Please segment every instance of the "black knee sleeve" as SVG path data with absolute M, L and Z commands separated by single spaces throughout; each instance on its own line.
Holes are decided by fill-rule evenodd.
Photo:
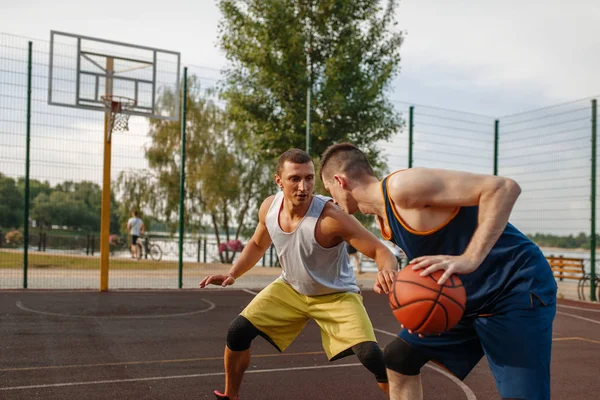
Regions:
M 235 319 L 234 319 L 230 325 L 227 335 L 227 339 L 226 340 L 228 348 L 233 351 L 244 351 L 249 349 L 252 341 L 261 333 L 249 320 L 240 315 Z
M 426 364 L 429 360 L 428 357 L 400 338 L 396 338 L 393 342 L 386 346 L 384 352 L 384 360 L 387 368 L 403 375 L 411 376 L 418 375 L 422 366 Z
M 376 342 L 369 341 L 360 343 L 352 347 L 352 349 L 361 363 L 371 372 L 375 375 L 377 382 L 383 383 L 387 383 L 388 381 L 382 350 Z

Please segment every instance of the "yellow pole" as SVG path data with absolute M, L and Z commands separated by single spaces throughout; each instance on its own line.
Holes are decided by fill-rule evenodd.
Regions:
M 100 250 L 100 292 L 108 291 L 109 257 L 110 214 L 111 174 L 111 125 L 110 127 L 111 109 L 105 110 L 104 127 L 104 149 L 103 180 L 101 206 Z M 106 95 L 112 95 L 112 91 L 113 81 L 112 76 L 114 64 L 113 58 L 108 57 L 106 61 L 106 71 L 107 75 L 106 82 Z

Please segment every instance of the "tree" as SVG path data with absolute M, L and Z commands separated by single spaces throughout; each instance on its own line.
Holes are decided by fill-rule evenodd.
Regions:
M 127 233 L 127 222 L 133 209 L 141 213 L 140 217 L 144 220 L 145 227 L 147 231 L 151 229 L 156 219 L 144 212 L 145 209 L 152 210 L 157 209 L 157 204 L 160 204 L 158 191 L 156 187 L 157 181 L 156 177 L 153 171 L 143 170 L 131 170 L 127 171 L 121 171 L 114 186 L 119 193 L 120 203 L 119 213 L 120 219 L 120 229 L 122 233 Z
M 24 199 L 21 193 L 18 189 L 15 180 L 1 173 L 0 174 L 0 227 L 7 228 L 18 228 L 22 226 L 23 222 Z
M 249 230 L 261 200 L 265 197 L 272 182 L 268 165 L 251 150 L 252 134 L 241 124 L 237 126 L 232 125 L 229 118 L 215 100 L 214 93 L 202 90 L 199 79 L 192 75 L 188 80 L 186 141 L 185 220 L 186 232 L 200 232 L 207 224 L 212 226 L 219 244 L 237 240 Z M 151 171 L 137 174 L 122 175 L 118 181 L 119 192 L 127 194 L 124 198 L 138 199 L 140 208 L 146 207 L 161 219 L 167 221 L 174 233 L 178 222 L 180 193 L 181 145 L 180 122 L 152 120 L 150 126 L 151 145 L 145 150 Z M 159 100 L 160 108 L 172 108 L 176 98 L 167 91 Z M 221 262 L 231 263 L 235 254 L 227 250 L 219 254 Z M 143 174 L 146 184 L 140 184 L 139 178 Z
M 231 64 L 226 73 L 224 94 L 231 114 L 238 122 L 249 124 L 256 135 L 255 146 L 266 156 L 271 158 L 292 147 L 305 148 L 307 88 L 312 87 L 312 155 L 319 155 L 329 144 L 349 140 L 364 150 L 374 164 L 381 163 L 376 142 L 387 139 L 401 128 L 400 117 L 385 96 L 392 78 L 398 72 L 400 59 L 399 49 L 403 39 L 402 33 L 395 30 L 396 23 L 394 17 L 396 0 L 388 0 L 384 9 L 382 0 L 335 1 L 331 0 L 220 0 L 219 5 L 223 15 L 220 25 L 220 43 Z
M 49 194 L 43 191 L 37 195 L 33 202 L 31 216 L 42 228 L 50 229 L 52 225 L 65 226 L 71 229 L 81 230 L 89 232 L 97 232 L 100 228 L 101 204 L 101 189 L 98 184 L 91 182 L 78 182 L 66 181 L 56 185 Z M 111 215 L 110 220 L 111 232 L 115 232 L 118 226 L 117 201 L 111 193 Z
M 29 187 L 30 201 L 34 201 L 38 194 L 44 193 L 48 195 L 51 193 L 52 189 L 50 183 L 47 181 L 42 182 L 38 180 L 34 179 L 30 179 Z M 18 177 L 17 185 L 24 198 L 25 196 L 25 177 Z

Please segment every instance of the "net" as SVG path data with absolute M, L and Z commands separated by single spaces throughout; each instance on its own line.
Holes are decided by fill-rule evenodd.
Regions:
M 106 95 L 101 97 L 107 110 L 109 110 L 111 114 L 109 124 L 109 133 L 116 131 L 128 131 L 129 129 L 128 123 L 131 113 L 137 102 L 133 99 L 121 96 Z

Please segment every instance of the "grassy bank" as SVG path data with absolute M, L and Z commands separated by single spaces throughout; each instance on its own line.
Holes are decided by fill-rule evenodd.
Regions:
M 100 258 L 81 255 L 52 254 L 37 252 L 30 252 L 28 256 L 28 268 L 45 268 L 100 269 Z M 120 258 L 109 258 L 110 269 L 138 270 L 164 270 L 177 269 L 179 264 L 175 261 L 165 261 L 157 262 L 150 260 L 142 260 L 138 261 L 130 259 Z M 22 251 L 1 250 L 0 253 L 0 269 L 23 269 L 23 255 Z M 186 263 L 185 266 L 194 265 L 199 265 L 196 263 Z

